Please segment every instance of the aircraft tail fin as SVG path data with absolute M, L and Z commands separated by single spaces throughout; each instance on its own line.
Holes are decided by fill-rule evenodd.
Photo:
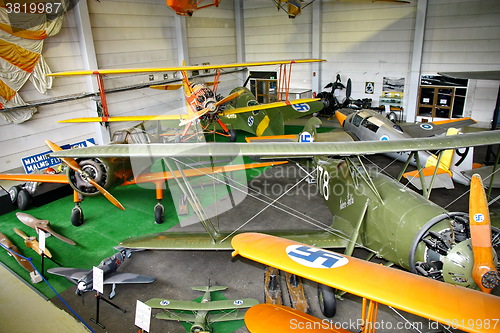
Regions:
M 191 289 L 197 291 L 205 292 L 210 291 L 208 292 L 222 291 L 227 289 L 229 287 L 225 286 L 196 286 L 191 288 Z
M 299 142 L 312 142 L 316 141 L 317 129 L 317 128 L 321 126 L 322 122 L 319 118 L 315 117 L 311 117 L 306 123 L 302 131 L 299 136 Z

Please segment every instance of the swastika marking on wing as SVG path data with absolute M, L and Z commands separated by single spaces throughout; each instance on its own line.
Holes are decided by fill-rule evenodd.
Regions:
M 292 106 L 296 111 L 301 112 L 308 112 L 310 110 L 310 106 L 306 103 L 299 103 L 297 104 L 293 104 Z
M 348 263 L 348 259 L 345 257 L 335 253 L 328 251 L 303 245 L 292 245 L 286 248 L 286 252 L 290 258 L 298 263 L 308 267 L 317 268 L 334 268 L 342 266 Z

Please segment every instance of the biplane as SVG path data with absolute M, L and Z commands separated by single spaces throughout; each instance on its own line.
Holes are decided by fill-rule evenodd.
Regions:
M 161 298 L 153 298 L 144 303 L 154 309 L 159 309 L 164 310 L 156 315 L 157 319 L 180 321 L 191 323 L 190 332 L 212 332 L 212 323 L 237 320 L 243 320 L 245 308 L 246 309 L 259 303 L 256 299 L 249 298 L 233 300 L 212 300 L 212 292 L 227 290 L 227 286 L 210 286 L 192 287 L 192 290 L 205 292 L 200 303 L 193 301 L 184 301 Z
M 345 248 L 346 255 L 351 255 L 356 247 L 367 248 L 372 254 L 415 273 L 466 287 L 478 288 L 478 284 L 470 273 L 473 266 L 473 247 L 471 243 L 468 214 L 448 211 L 393 179 L 365 166 L 359 158 L 360 155 L 406 151 L 454 149 L 500 143 L 500 136 L 498 130 L 447 137 L 439 137 L 384 141 L 327 143 L 323 142 L 296 143 L 280 142 L 251 144 L 245 143 L 187 144 L 177 145 L 116 145 L 112 147 L 89 147 L 54 153 L 55 157 L 76 158 L 86 156 L 98 158 L 113 158 L 124 156 L 132 158 L 161 157 L 178 159 L 193 156 L 210 156 L 215 159 L 224 156 L 258 156 L 262 159 L 269 158 L 312 158 L 320 193 L 334 217 L 330 227 L 308 232 L 288 230 L 276 232 L 279 236 L 327 248 Z M 212 233 L 162 233 L 126 239 L 119 244 L 123 247 L 149 249 L 230 249 L 230 241 L 235 233 L 217 230 Z M 491 234 L 491 249 L 500 246 L 500 230 L 494 227 Z
M 208 1 L 202 0 L 166 0 L 166 5 L 172 9 L 176 14 L 183 16 L 193 16 L 194 11 L 205 8 L 213 6 L 218 7 L 221 0 L 212 0 Z
M 374 332 L 381 325 L 377 320 L 379 304 L 384 304 L 440 323 L 446 326 L 471 332 L 497 332 L 499 328 L 498 311 L 500 304 L 499 297 L 421 277 L 399 270 L 312 246 L 264 234 L 254 233 L 244 233 L 233 237 L 232 244 L 234 249 L 233 256 L 238 255 L 291 273 L 330 287 L 340 289 L 363 298 L 359 332 Z M 269 332 L 269 326 L 276 332 L 288 332 L 295 327 L 316 332 L 335 332 L 339 333 L 350 332 L 333 322 L 322 320 L 294 309 L 280 305 L 268 304 L 259 304 L 249 309 L 245 316 L 245 324 L 251 333 Z M 447 300 L 442 302 L 436 300 Z
M 108 191 L 117 186 L 149 183 L 154 185 L 157 203 L 154 207 L 155 222 L 160 224 L 164 222 L 165 216 L 165 209 L 162 203 L 164 194 L 165 182 L 183 177 L 197 177 L 205 175 L 224 174 L 239 170 L 244 170 L 249 168 L 262 167 L 285 163 L 284 161 L 228 165 L 226 160 L 223 164 L 212 161 L 206 166 L 189 167 L 184 170 L 166 170 L 155 172 L 148 171 L 155 161 L 147 159 L 140 161 L 135 160 L 133 164 L 128 157 L 108 159 L 102 159 L 91 156 L 77 159 L 67 158 L 61 158 L 62 162 L 68 166 L 66 173 L 56 174 L 0 174 L 0 179 L 5 180 L 42 182 L 68 184 L 73 188 L 75 206 L 71 213 L 71 223 L 77 227 L 84 223 L 84 216 L 81 204 L 84 196 L 104 195 L 112 204 L 120 209 L 125 210 L 124 206 Z M 136 129 L 136 131 L 122 131 L 116 136 L 120 139 L 116 145 L 125 145 L 141 142 L 151 142 L 146 132 Z M 53 152 L 62 151 L 61 147 L 46 139 L 46 143 Z M 108 147 L 112 148 L 116 144 L 112 143 Z
M 155 121 L 178 120 L 179 126 L 184 128 L 177 141 L 186 141 L 193 136 L 188 134 L 192 125 L 200 121 L 203 133 L 213 133 L 228 137 L 234 142 L 236 138 L 235 129 L 241 129 L 256 135 L 278 135 L 283 134 L 283 123 L 287 120 L 305 116 L 321 110 L 323 105 L 319 98 L 313 98 L 289 100 L 289 87 L 293 64 L 320 62 L 325 60 L 319 59 L 301 59 L 299 60 L 290 60 L 255 62 L 214 65 L 188 66 L 157 68 L 120 69 L 85 71 L 74 71 L 49 74 L 53 76 L 96 75 L 100 92 L 104 116 L 70 119 L 59 122 L 101 122 L 134 121 Z M 170 90 L 183 89 L 187 108 L 187 114 L 178 115 L 176 114 L 111 117 L 106 104 L 103 75 L 148 73 L 155 72 L 173 72 L 181 71 L 183 83 L 175 84 L 152 85 L 153 89 Z M 280 77 L 277 92 L 284 92 L 285 100 L 262 104 L 257 103 L 255 98 L 248 89 L 240 87 L 233 89 L 230 95 L 223 97 L 217 93 L 221 70 L 230 68 L 247 67 L 253 66 L 279 66 Z M 217 70 L 213 81 L 205 83 L 191 81 L 188 75 L 188 71 L 210 71 Z M 221 117 L 230 122 L 233 128 L 229 128 L 221 119 Z M 234 120 L 242 114 L 242 119 Z

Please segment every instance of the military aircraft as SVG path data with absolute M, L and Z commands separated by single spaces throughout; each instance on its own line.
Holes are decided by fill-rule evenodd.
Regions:
M 76 158 L 89 155 L 98 158 L 111 158 L 126 156 L 133 158 L 156 157 L 169 157 L 176 158 L 194 156 L 259 156 L 263 158 L 313 158 L 313 163 L 316 168 L 319 191 L 334 216 L 333 225 L 323 231 L 310 232 L 298 231 L 280 231 L 279 236 L 327 248 L 346 248 L 345 253 L 351 255 L 355 247 L 364 247 L 379 257 L 415 273 L 463 286 L 477 288 L 478 284 L 472 277 L 474 246 L 470 247 L 469 225 L 466 213 L 449 212 L 391 178 L 366 167 L 359 158 L 356 164 L 349 156 L 407 151 L 447 149 L 494 144 L 500 143 L 499 131 L 487 131 L 456 136 L 380 141 L 290 143 L 286 142 L 249 144 L 243 143 L 192 144 L 174 145 L 135 145 L 107 147 L 91 147 L 53 153 L 55 157 Z M 210 234 L 162 233 L 126 239 L 119 244 L 127 248 L 152 249 L 230 249 L 229 242 L 234 233 L 217 231 Z M 492 228 L 492 248 L 500 245 L 500 229 Z
M 316 0 L 311 0 L 306 2 L 305 0 L 273 0 L 279 10 L 282 9 L 287 13 L 289 18 L 293 19 L 301 13 L 302 9 L 308 6 Z M 380 1 L 391 2 L 406 3 L 410 3 L 409 1 L 401 0 L 342 0 L 345 1 L 366 1 L 375 2 Z M 286 9 L 283 4 L 288 4 Z
M 455 128 L 459 128 L 477 123 L 472 118 L 459 118 L 442 121 L 423 123 L 405 124 L 404 127 L 394 123 L 376 111 L 366 109 L 358 110 L 344 108 L 336 111 L 335 116 L 345 131 L 351 136 L 353 140 L 366 141 L 407 139 L 419 137 L 427 137 L 444 134 L 453 135 L 460 133 Z M 453 181 L 466 185 L 471 181 L 462 172 L 481 167 L 472 163 L 473 148 L 467 148 L 462 151 L 444 150 L 437 156 L 426 151 L 389 153 L 385 155 L 407 163 L 401 174 L 417 188 L 424 191 L 424 196 L 430 194 L 429 188 L 437 188 L 444 187 L 449 189 L 454 188 Z M 320 142 L 335 141 L 339 140 L 330 134 L 321 133 L 317 134 L 313 128 L 310 132 L 303 133 L 302 140 L 306 139 Z M 404 173 L 409 164 L 416 165 L 418 170 Z
M 315 247 L 273 236 L 256 233 L 244 233 L 233 237 L 232 244 L 234 249 L 233 256 L 240 255 L 249 259 L 298 275 L 327 286 L 340 289 L 363 298 L 360 325 L 361 332 L 373 332 L 381 324 L 377 321 L 378 303 L 387 305 L 443 324 L 443 325 L 471 332 L 498 332 L 498 310 L 500 306 L 500 298 L 473 290 L 457 287 L 410 274 L 406 272 Z M 334 325 L 335 323 L 319 319 L 294 309 L 279 305 L 267 304 L 259 304 L 249 309 L 245 316 L 245 324 L 251 333 L 269 332 L 269 327 L 278 332 L 301 328 L 305 330 L 315 328 L 322 332 L 350 332 Z M 440 302 L 430 300 L 446 300 Z M 483 325 L 488 322 L 493 325 Z
M 166 0 L 166 4 L 177 14 L 183 16 L 192 16 L 195 11 L 204 8 L 212 6 L 218 7 L 221 0 L 213 0 L 209 1 L 201 0 Z
M 257 135 L 278 135 L 283 134 L 283 121 L 300 117 L 320 111 L 323 107 L 323 103 L 318 99 L 301 99 L 289 101 L 288 96 L 290 77 L 293 63 L 308 63 L 325 61 L 321 59 L 301 59 L 297 60 L 267 61 L 216 65 L 186 66 L 162 68 L 121 69 L 65 72 L 48 74 L 52 76 L 96 75 L 99 84 L 104 113 L 103 117 L 78 118 L 61 121 L 62 122 L 92 122 L 180 120 L 179 126 L 184 126 L 184 130 L 179 137 L 178 141 L 186 141 L 192 137 L 187 135 L 192 125 L 199 119 L 201 119 L 203 133 L 214 133 L 228 137 L 235 142 L 236 136 L 234 129 L 241 129 Z M 153 85 L 152 88 L 164 90 L 173 90 L 183 88 L 188 113 L 181 115 L 168 114 L 162 115 L 110 117 L 105 104 L 105 94 L 102 81 L 102 75 L 121 74 L 132 74 L 154 72 L 170 72 L 173 71 L 180 71 L 182 75 L 182 84 Z M 286 100 L 271 103 L 259 104 L 249 90 L 241 87 L 234 89 L 231 94 L 224 98 L 217 94 L 220 74 L 222 69 L 242 67 L 261 66 L 279 66 L 284 77 L 279 80 L 284 83 L 277 90 L 285 92 Z M 208 71 L 217 69 L 213 82 L 203 83 L 189 81 L 188 71 Z M 231 130 L 221 119 L 221 116 L 235 127 Z M 238 114 L 246 114 L 239 120 Z M 233 100 L 230 107 L 225 105 Z M 209 128 L 213 123 L 213 129 Z M 269 113 L 264 112 L 269 109 Z M 274 110 L 277 114 L 272 114 Z
M 144 303 L 152 308 L 165 310 L 163 312 L 156 315 L 157 319 L 180 321 L 191 323 L 190 332 L 194 333 L 203 332 L 211 332 L 213 323 L 226 321 L 241 320 L 244 318 L 244 310 L 259 303 L 256 299 L 251 298 L 234 300 L 226 300 L 212 301 L 211 292 L 227 290 L 227 286 L 203 286 L 199 287 L 192 287 L 192 290 L 205 292 L 200 303 L 193 301 L 183 301 L 160 298 L 153 298 Z M 218 314 L 211 311 L 220 311 Z
M 92 196 L 103 194 L 112 204 L 121 209 L 125 209 L 121 203 L 108 191 L 116 186 L 149 183 L 154 184 L 157 203 L 154 208 L 155 223 L 163 223 L 165 218 L 165 210 L 162 203 L 164 186 L 166 181 L 181 177 L 196 177 L 211 174 L 224 174 L 229 172 L 251 168 L 269 166 L 287 162 L 269 162 L 231 165 L 221 164 L 216 161 L 205 167 L 192 167 L 186 170 L 151 172 L 145 170 L 155 162 L 149 159 L 132 162 L 125 156 L 115 159 L 101 159 L 91 156 L 77 159 L 65 158 L 60 159 L 68 166 L 66 174 L 0 174 L 0 179 L 5 180 L 43 182 L 69 184 L 73 189 L 75 206 L 71 213 L 71 221 L 74 226 L 81 226 L 85 220 L 81 203 L 83 196 Z M 118 145 L 151 142 L 150 135 L 138 126 L 128 130 L 120 131 L 113 136 L 114 140 L 110 146 Z M 46 140 L 46 144 L 54 151 L 62 151 L 61 147 L 50 141 Z
M 126 257 L 130 257 L 131 253 L 130 249 L 122 249 L 117 253 L 101 261 L 101 262 L 97 267 L 103 270 L 104 276 L 104 284 L 112 285 L 112 290 L 108 298 L 113 298 L 116 293 L 115 289 L 117 284 L 132 284 L 151 283 L 155 281 L 154 277 L 129 273 L 117 272 L 117 270 L 123 263 Z M 47 269 L 48 273 L 65 277 L 67 279 L 71 282 L 77 285 L 76 294 L 80 296 L 84 293 L 93 290 L 93 270 L 61 267 Z

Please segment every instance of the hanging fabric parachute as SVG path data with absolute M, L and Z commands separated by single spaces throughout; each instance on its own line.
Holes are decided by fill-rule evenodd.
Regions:
M 0 9 L 0 104 L 1 114 L 8 121 L 14 123 L 21 123 L 31 118 L 36 111 L 35 107 L 30 107 L 13 110 L 2 110 L 27 104 L 17 93 L 29 79 L 39 92 L 44 94 L 52 85 L 52 77 L 45 76 L 51 72 L 41 53 L 45 38 L 55 35 L 61 30 L 63 16 L 59 15 L 50 19 L 45 14 L 16 12 L 10 7 L 3 5 Z

